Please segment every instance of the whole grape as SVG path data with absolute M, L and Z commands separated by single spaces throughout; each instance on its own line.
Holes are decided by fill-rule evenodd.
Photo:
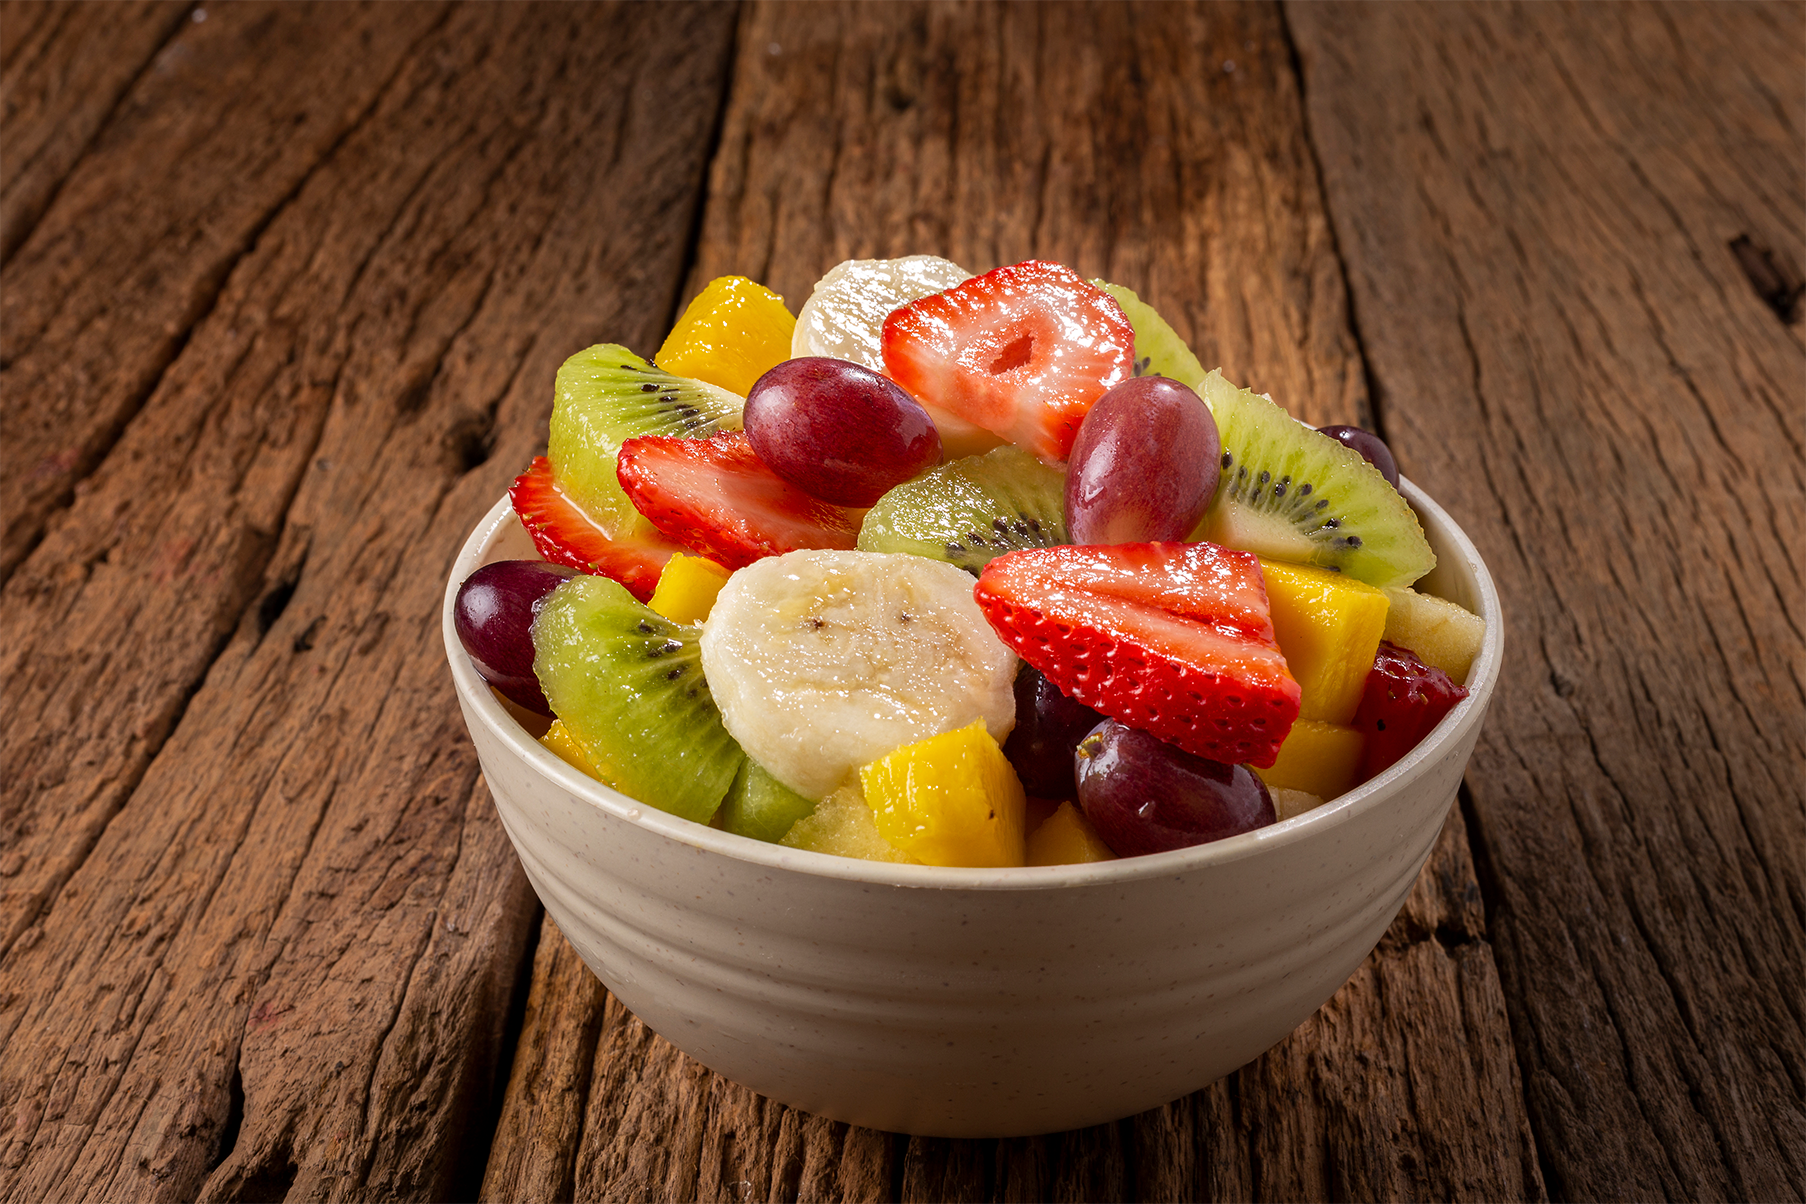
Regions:
M 1399 474 L 1395 459 L 1386 443 L 1379 437 L 1359 427 L 1348 425 L 1332 425 L 1319 428 L 1320 432 L 1336 439 L 1365 458 L 1378 469 L 1395 489 L 1399 483 Z
M 1186 752 L 1142 731 L 1109 719 L 1082 739 L 1075 754 L 1080 806 L 1107 845 L 1121 856 L 1145 854 L 1211 842 L 1274 823 L 1277 816 L 1264 782 L 1245 766 L 1221 764 Z
M 940 462 L 940 434 L 924 407 L 891 380 L 856 363 L 824 357 L 802 357 L 779 363 L 757 381 L 747 397 L 742 424 L 755 453 L 775 474 L 818 499 L 845 506 L 868 507 L 892 488 Z
M 1070 459 L 1064 498 L 1068 533 L 1077 544 L 1110 544 L 1183 539 L 1192 531 L 1213 497 L 1220 473 L 1221 437 L 1209 409 L 1192 389 L 1163 376 L 1134 377 L 1111 388 L 1094 404 L 1081 425 Z
M 1003 747 L 1027 794 L 1052 801 L 1077 798 L 1073 753 L 1078 743 L 1104 718 L 1098 712 L 1066 696 L 1040 672 L 1024 664 L 1015 679 L 1016 723 Z
M 535 651 L 530 627 L 546 597 L 563 581 L 580 574 L 574 569 L 538 561 L 499 561 L 478 569 L 460 585 L 454 604 L 454 625 L 461 643 L 481 676 L 498 691 L 524 708 L 549 717 L 552 712 L 533 669 Z

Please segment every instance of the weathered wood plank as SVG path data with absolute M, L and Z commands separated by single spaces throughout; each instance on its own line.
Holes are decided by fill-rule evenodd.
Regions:
M 0 112 L 3 116 L 5 172 L 0 178 L 0 260 L 8 259 L 27 236 L 113 108 L 183 21 L 190 19 L 190 6 L 177 0 L 143 0 L 106 4 L 74 4 L 32 0 L 9 0 L 0 6 Z
M 1313 132 L 1387 431 L 1415 477 L 1458 513 L 1498 576 L 1510 624 L 1507 670 L 1470 777 L 1478 839 L 1490 864 L 1491 927 L 1534 1126 L 1555 1194 L 1571 1198 L 1801 1198 L 1806 1186 L 1806 686 L 1802 418 L 1806 411 L 1806 340 L 1749 278 L 1736 244 L 1759 246 L 1795 281 L 1806 258 L 1806 13 L 1797 5 L 1299 7 L 1287 9 L 1299 43 Z
M 181 36 L 223 38 L 175 59 L 268 119 L 274 98 L 320 94 L 366 115 L 291 182 L 254 240 L 214 267 L 225 285 L 111 451 L 3 589 L 8 711 L 3 742 L 9 916 L 18 935 L 0 964 L 0 1198 L 174 1199 L 279 1196 L 448 1198 L 475 1189 L 486 1134 L 466 1130 L 489 1099 L 503 1021 L 534 917 L 531 897 L 481 782 L 445 673 L 437 616 L 444 577 L 464 535 L 543 440 L 553 371 L 569 350 L 604 336 L 651 339 L 672 312 L 725 73 L 733 15 L 725 6 L 462 6 L 446 12 L 229 6 Z M 60 245 L 57 271 L 78 274 L 81 254 L 154 260 L 156 246 L 121 247 L 114 236 L 164 237 L 131 219 L 134 194 L 58 195 L 40 232 L 67 227 L 65 204 L 112 235 Z M 303 47 L 342 38 L 387 45 L 371 22 L 415 27 L 410 53 L 358 61 L 377 80 L 340 87 L 343 64 L 268 47 L 291 19 Z M 197 86 L 159 79 L 132 98 L 127 124 L 156 131 L 192 120 Z M 233 235 L 242 182 L 224 172 L 191 228 L 208 248 Z M 168 172 L 166 139 L 102 131 L 122 170 Z M 36 356 L 83 338 L 57 319 L 32 336 Z M 30 420 L 56 415 L 61 396 L 20 395 Z M 226 159 L 280 135 L 226 137 Z
M 799 305 L 818 276 L 839 259 L 935 251 L 978 270 L 1040 254 L 1131 285 L 1172 319 L 1202 356 L 1320 421 L 1354 421 L 1365 411 L 1364 371 L 1348 326 L 1344 288 L 1322 208 L 1284 29 L 1269 6 L 755 5 L 743 15 L 733 88 L 688 291 L 728 271 L 763 279 Z M 879 1173 L 841 1187 L 911 1199 L 1374 1198 L 1404 1194 L 1535 1198 L 1543 1194 L 1460 816 L 1454 816 L 1400 921 L 1354 981 L 1286 1044 L 1231 1079 L 1155 1112 L 1079 1133 L 997 1142 L 899 1139 Z M 833 1137 L 812 1145 L 808 1118 L 745 1095 L 632 1025 L 597 1046 L 574 1189 L 577 1198 L 794 1198 L 800 1193 L 770 1167 L 796 1125 L 806 1159 L 831 1156 Z M 655 1148 L 654 1135 L 695 1142 L 760 1150 L 743 1195 L 721 1191 L 710 1157 L 688 1148 Z M 519 1049 L 515 1073 L 573 1073 L 544 1037 Z M 486 1184 L 497 1199 L 542 1199 L 535 1179 L 494 1174 Z M 552 1156 L 515 1152 L 532 1126 L 504 1121 L 509 1166 Z M 563 1022 L 577 1031 L 597 1021 L 582 999 Z M 884 1149 L 889 1137 L 854 1129 L 867 1149 Z M 532 1111 L 526 1092 L 510 1093 L 507 1110 Z

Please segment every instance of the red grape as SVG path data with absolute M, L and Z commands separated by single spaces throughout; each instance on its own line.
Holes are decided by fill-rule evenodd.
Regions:
M 1319 428 L 1320 432 L 1336 439 L 1368 460 L 1396 489 L 1399 482 L 1399 474 L 1395 459 L 1384 441 L 1379 437 L 1359 427 L 1348 425 L 1333 425 Z
M 891 380 L 856 363 L 824 357 L 803 357 L 779 363 L 759 379 L 747 396 L 742 425 L 757 456 L 777 475 L 815 498 L 845 506 L 869 507 L 892 488 L 939 462 L 941 451 L 939 432 L 925 409 Z
M 481 676 L 499 692 L 523 707 L 546 716 L 553 714 L 532 667 L 535 653 L 530 627 L 547 595 L 563 581 L 580 574 L 575 569 L 539 561 L 501 561 L 481 567 L 461 584 L 454 605 L 454 625 L 462 645 Z
M 1165 377 L 1143 375 L 1111 387 L 1092 407 L 1080 428 L 1069 463 L 1064 505 L 1069 533 L 1077 544 L 1113 544 L 1185 539 L 1198 522 L 1215 491 L 1220 472 L 1221 438 L 1209 409 L 1192 389 Z
M 1104 718 L 1099 713 L 1065 695 L 1040 672 L 1024 664 L 1015 679 L 1016 723 L 1003 747 L 1028 795 L 1051 800 L 1063 800 L 1077 798 L 1073 753 L 1080 740 Z
M 1109 719 L 1086 736 L 1075 753 L 1080 806 L 1107 845 L 1124 857 L 1207 843 L 1274 823 L 1277 815 L 1263 781 L 1245 766 L 1224 764 L 1188 753 L 1145 732 Z

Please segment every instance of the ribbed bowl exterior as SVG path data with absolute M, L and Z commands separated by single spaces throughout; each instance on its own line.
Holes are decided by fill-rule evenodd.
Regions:
M 708 1067 L 777 1101 L 846 1122 L 921 1135 L 995 1137 L 1064 1130 L 1135 1114 L 1204 1086 L 1269 1049 L 1329 998 L 1373 947 L 1403 903 L 1451 807 L 1498 674 L 1502 626 L 1496 595 L 1476 553 L 1444 514 L 1406 484 L 1441 559 L 1436 589 L 1488 618 L 1487 646 L 1469 679 L 1470 697 L 1410 756 L 1365 786 L 1299 819 L 1203 847 L 1097 865 L 1007 871 L 866 864 L 765 845 L 673 818 L 590 781 L 542 748 L 509 717 L 461 653 L 449 615 L 456 584 L 485 561 L 527 554 L 504 501 L 472 535 L 448 584 L 445 632 L 459 699 L 498 810 L 539 898 L 586 963 L 651 1028 Z

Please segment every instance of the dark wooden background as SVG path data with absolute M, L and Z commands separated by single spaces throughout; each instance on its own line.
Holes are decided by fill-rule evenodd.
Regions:
M 1806 328 L 1806 12 L 1800 5 L 544 4 L 3 3 L 0 29 L 0 1196 L 7 1200 L 366 1199 L 1803 1198 L 1806 1194 Z M 683 301 L 715 274 L 747 273 L 799 302 L 837 260 L 922 251 L 980 270 L 1038 255 L 1136 287 L 1201 355 L 1311 420 L 1370 424 L 1481 546 L 1506 598 L 1509 662 L 1459 804 L 1406 910 L 1349 985 L 1283 1044 L 1234 1076 L 1160 1110 L 1077 1133 L 1002 1142 L 927 1141 L 849 1128 L 773 1105 L 683 1059 L 612 1001 L 537 910 L 479 777 L 442 662 L 437 603 L 460 540 L 543 442 L 556 365 L 605 338 L 652 352 Z

